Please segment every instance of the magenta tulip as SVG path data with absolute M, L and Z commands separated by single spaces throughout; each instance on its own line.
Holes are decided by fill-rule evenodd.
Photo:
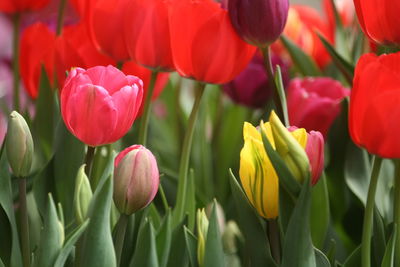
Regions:
M 147 206 L 154 198 L 158 190 L 159 182 L 159 173 L 156 160 L 151 151 L 140 145 L 133 145 L 120 152 L 115 159 L 114 164 L 114 203 L 120 212 L 129 215 Z
M 341 111 L 341 102 L 345 97 L 349 95 L 349 90 L 343 87 L 339 82 L 329 78 L 307 78 L 303 79 L 296 79 L 292 80 L 289 86 L 287 99 L 290 124 L 304 128 L 308 131 L 315 130 L 321 132 L 325 138 L 332 124 Z
M 86 70 L 79 68 L 72 69 L 67 78 L 61 93 L 61 110 L 63 119 L 67 128 L 80 140 L 90 146 L 98 146 L 112 143 L 124 136 L 131 127 L 135 119 L 142 102 L 143 94 L 143 83 L 139 78 L 129 75 L 125 75 L 119 70 L 112 66 L 97 66 Z

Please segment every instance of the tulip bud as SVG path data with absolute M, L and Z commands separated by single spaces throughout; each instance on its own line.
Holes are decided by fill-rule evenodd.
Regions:
M 157 192 L 159 184 L 159 174 L 156 160 L 151 151 L 140 145 L 133 145 L 120 152 L 115 159 L 114 166 L 114 201 L 116 206 L 120 212 L 129 215 L 147 206 L 154 198 Z
M 206 210 L 205 209 L 207 217 L 210 218 L 213 210 L 213 207 L 215 207 L 216 211 L 217 219 L 220 232 L 221 233 L 223 233 L 225 229 L 225 217 L 224 210 L 220 204 L 215 199 L 214 202 L 211 203 L 207 205 Z
M 307 132 L 303 129 L 299 129 L 295 132 L 291 134 L 288 129 L 284 126 L 274 111 L 272 111 L 269 119 L 271 126 L 277 151 L 285 162 L 295 178 L 297 180 L 302 183 L 310 174 L 310 164 L 307 155 L 305 151 L 305 147 L 307 143 Z
M 314 185 L 317 183 L 323 171 L 324 167 L 324 139 L 321 133 L 317 131 L 311 131 L 308 135 L 306 148 L 305 149 L 310 162 L 311 170 L 311 184 Z
M 29 173 L 31 168 L 33 157 L 34 147 L 32 137 L 28 126 L 24 118 L 17 112 L 13 111 L 10 115 L 8 126 L 8 132 L 6 142 L 6 147 L 8 160 L 11 167 L 15 176 L 20 177 L 26 177 Z
M 238 250 L 236 242 L 237 239 L 241 240 L 245 240 L 238 226 L 235 221 L 228 221 L 224 233 L 223 231 L 222 242 L 223 240 L 224 251 L 228 254 L 233 254 L 237 252 Z
M 246 42 L 259 47 L 265 47 L 276 41 L 283 31 L 287 20 L 289 5 L 288 0 L 254 0 L 250 1 L 246 0 L 229 0 L 228 8 L 230 19 L 237 32 Z
M 197 210 L 197 223 L 198 245 L 197 249 L 198 259 L 199 266 L 203 266 L 204 262 L 205 245 L 207 236 L 209 222 L 206 214 L 204 209 L 201 209 Z
M 78 171 L 78 173 L 76 179 L 74 198 L 74 203 L 76 220 L 80 223 L 83 223 L 86 217 L 90 202 L 92 198 L 93 194 L 91 188 L 90 183 L 86 174 L 85 173 L 85 165 L 82 165 Z

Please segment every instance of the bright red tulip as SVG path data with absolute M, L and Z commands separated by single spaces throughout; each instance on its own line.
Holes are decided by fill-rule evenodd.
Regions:
M 19 60 L 21 76 L 26 89 L 29 95 L 34 99 L 37 97 L 41 71 L 43 66 L 50 80 L 53 81 L 54 69 L 54 58 L 56 37 L 54 32 L 53 32 L 45 25 L 41 23 L 34 23 L 23 31 L 20 43 L 20 58 Z
M 102 66 L 115 65 L 115 63 L 110 57 L 103 54 L 98 51 L 88 34 L 85 24 L 80 24 L 64 27 L 61 36 L 58 37 L 56 43 L 56 67 L 58 82 L 59 85 L 63 85 L 66 77 L 66 72 L 74 67 L 89 68 L 100 65 Z
M 359 22 L 365 34 L 372 40 L 380 44 L 400 44 L 400 30 L 399 26 L 400 22 L 400 18 L 399 14 L 400 10 L 400 2 L 394 0 L 390 1 L 374 0 L 354 0 L 354 3 Z
M 324 67 L 329 63 L 331 58 L 316 33 L 318 32 L 331 41 L 333 40 L 330 34 L 328 25 L 321 16 L 318 11 L 308 6 L 298 5 L 292 5 L 289 10 L 288 20 L 285 28 L 283 34 L 295 43 L 306 53 L 314 59 L 320 67 Z M 275 53 L 285 55 L 289 57 L 284 50 L 283 46 L 279 41 L 273 44 L 272 48 Z
M 61 111 L 64 122 L 67 128 L 80 140 L 90 146 L 98 146 L 115 142 L 127 133 L 131 127 L 135 119 L 143 98 L 143 85 L 141 80 L 134 76 L 129 75 L 125 76 L 122 72 L 112 66 L 98 66 L 86 70 L 79 68 L 72 69 L 67 79 L 61 92 Z
M 138 63 L 152 69 L 168 71 L 174 70 L 174 67 L 172 58 L 170 34 L 169 28 L 168 7 L 168 2 L 164 0 L 134 0 L 129 3 L 129 7 L 126 12 L 126 17 L 124 31 L 126 44 L 130 57 Z
M 98 0 L 94 1 L 89 13 L 89 27 L 91 35 L 96 45 L 100 50 L 102 52 L 110 56 L 117 61 L 124 61 L 129 59 L 128 51 L 125 42 L 123 31 L 125 14 L 128 6 L 129 0 Z
M 44 7 L 49 1 L 50 0 L 1 0 L 0 3 L 0 11 L 8 13 L 16 13 L 20 12 L 37 10 Z
M 204 82 L 220 84 L 229 82 L 239 74 L 247 65 L 256 51 L 256 48 L 245 43 L 236 33 L 230 21 L 227 11 L 221 8 L 221 5 L 211 0 L 200 0 L 196 1 L 186 0 L 176 0 L 171 3 L 170 18 L 171 48 L 175 67 L 181 76 L 192 78 Z
M 398 74 L 400 70 L 399 62 L 400 60 L 400 53 L 378 56 L 371 54 L 364 54 L 357 63 L 350 100 L 349 125 L 350 132 L 353 142 L 367 149 L 371 154 L 375 154 L 387 158 L 400 158 L 400 144 L 398 134 L 400 130 L 398 122 L 400 109 L 400 78 Z
M 308 131 L 315 130 L 321 132 L 325 138 L 332 124 L 341 111 L 341 102 L 345 97 L 349 95 L 349 90 L 345 88 L 338 82 L 330 78 L 311 78 L 299 79 L 297 78 L 292 80 L 289 86 L 287 99 L 289 118 L 291 124 L 304 128 Z
M 122 70 L 125 74 L 130 75 L 135 75 L 139 77 L 140 77 L 143 82 L 144 86 L 144 94 L 143 99 L 147 99 L 146 98 L 148 91 L 148 87 L 150 83 L 151 75 L 151 70 L 148 69 L 137 64 L 133 61 L 129 61 L 123 64 L 121 71 Z M 161 73 L 158 73 L 152 97 L 152 100 L 155 100 L 160 94 L 165 87 L 168 81 L 169 77 L 169 73 L 165 73 L 159 72 Z M 141 115 L 144 107 L 144 101 L 143 101 L 138 113 L 138 115 Z

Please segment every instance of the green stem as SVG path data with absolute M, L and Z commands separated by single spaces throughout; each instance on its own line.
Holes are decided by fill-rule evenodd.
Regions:
M 66 0 L 61 0 L 60 3 L 58 13 L 57 21 L 57 25 L 56 32 L 57 36 L 61 35 L 64 22 L 64 16 L 66 4 Z
M 364 218 L 362 238 L 361 251 L 361 259 L 362 267 L 371 267 L 371 240 L 373 224 L 373 215 L 375 203 L 375 197 L 377 186 L 379 174 L 382 162 L 382 158 L 375 156 L 373 162 L 373 168 L 371 174 L 371 178 L 368 193 L 365 213 Z
M 266 71 L 268 77 L 268 81 L 273 91 L 272 93 L 273 99 L 276 109 L 277 114 L 281 121 L 284 122 L 284 118 L 283 107 L 280 99 L 278 90 L 277 86 L 275 82 L 275 78 L 271 59 L 270 47 L 269 46 L 261 49 L 263 55 L 264 63 L 264 67 Z
M 19 111 L 20 111 L 20 89 L 19 82 L 20 78 L 19 65 L 19 45 L 20 23 L 20 15 L 21 14 L 17 13 L 13 15 L 13 82 L 14 110 Z
M 181 156 L 179 172 L 178 183 L 178 188 L 176 206 L 176 223 L 178 223 L 183 219 L 186 196 L 187 186 L 187 177 L 193 137 L 196 121 L 197 119 L 201 101 L 204 91 L 206 84 L 202 83 L 198 83 L 196 90 L 195 102 L 194 102 L 191 113 L 189 118 L 188 125 L 184 139 Z
M 94 181 L 91 181 L 92 165 L 95 152 L 95 147 L 88 146 L 88 147 L 85 159 L 86 168 L 85 169 L 86 175 L 87 175 L 90 182 L 92 183 Z
M 129 220 L 129 216 L 125 214 L 121 214 L 121 215 L 118 222 L 116 226 L 115 245 L 115 251 L 117 259 L 117 266 L 120 266 L 120 264 L 122 252 L 127 225 Z
M 159 189 L 159 190 L 162 201 L 165 211 L 166 213 L 169 209 L 169 205 L 166 197 L 165 192 L 161 183 L 160 182 Z
M 278 264 L 279 265 L 280 264 L 281 252 L 280 232 L 279 227 L 277 220 L 278 219 L 272 219 L 267 221 L 268 225 L 268 233 L 269 241 L 271 249 L 271 252 L 274 259 Z
M 399 229 L 400 221 L 400 160 L 396 160 L 395 163 L 396 168 L 395 169 L 395 186 L 394 207 L 394 222 L 396 226 L 397 224 L 397 229 Z M 395 247 L 395 252 L 396 250 L 395 257 L 395 265 L 393 266 L 400 267 L 400 254 L 398 253 L 400 250 L 400 234 L 396 234 Z M 398 230 L 397 233 L 399 233 Z
M 29 267 L 30 265 L 30 248 L 29 231 L 28 214 L 27 210 L 26 191 L 26 179 L 24 178 L 18 178 L 19 180 L 19 207 L 20 215 L 19 213 L 20 225 L 20 234 L 21 232 L 20 238 L 23 260 L 23 266 L 25 267 Z
M 150 114 L 152 103 L 151 101 L 153 94 L 158 73 L 157 71 L 152 71 L 151 76 L 150 82 L 148 88 L 148 92 L 147 90 L 144 106 L 143 115 L 140 122 L 139 136 L 139 140 L 138 143 L 144 145 L 142 146 L 146 146 L 147 139 L 148 123 L 149 125 Z

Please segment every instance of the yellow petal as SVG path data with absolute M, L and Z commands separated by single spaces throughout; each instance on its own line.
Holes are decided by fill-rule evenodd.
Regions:
M 291 133 L 292 135 L 298 142 L 302 147 L 304 149 L 306 148 L 307 140 L 307 133 L 305 129 L 304 128 L 300 128 L 293 131 Z

